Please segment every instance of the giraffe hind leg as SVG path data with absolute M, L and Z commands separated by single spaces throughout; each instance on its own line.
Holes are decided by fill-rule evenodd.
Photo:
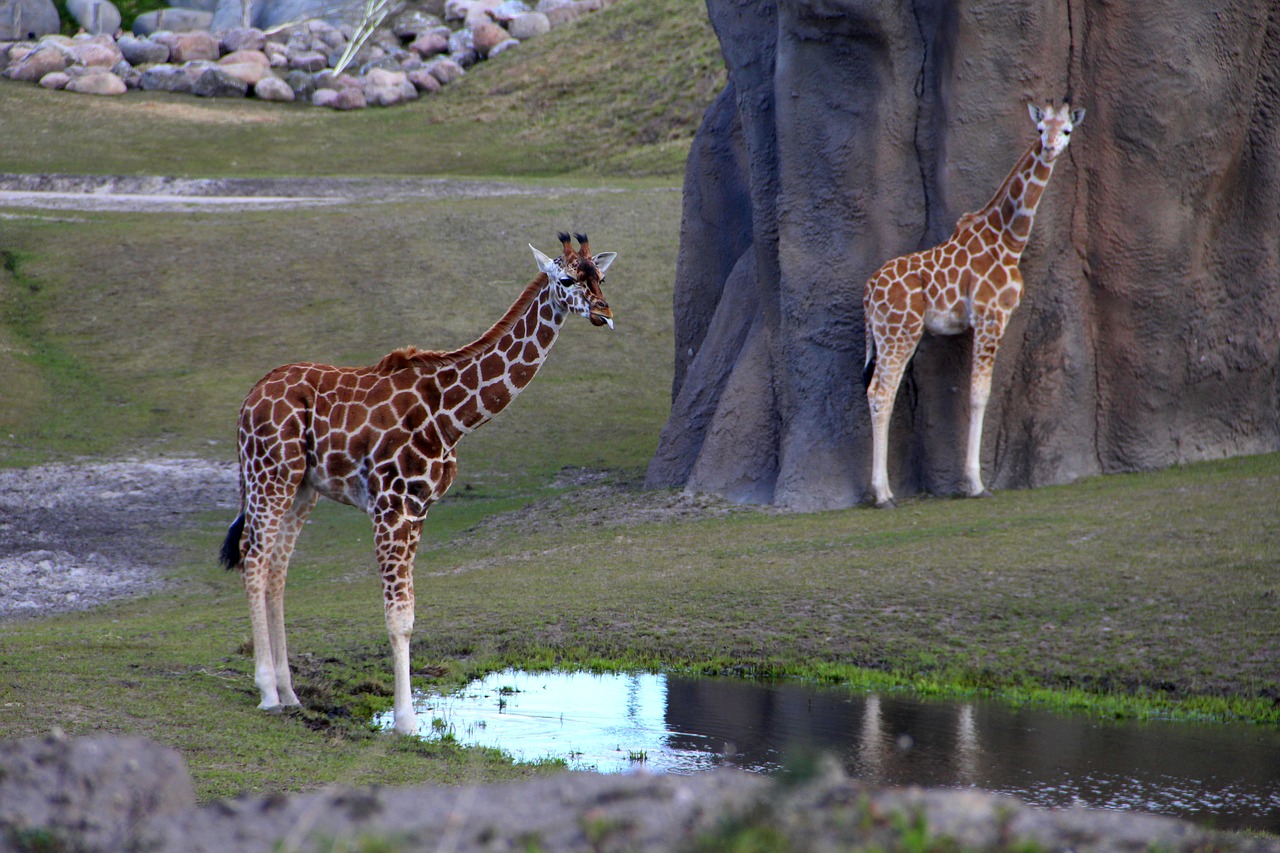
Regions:
M 318 497 L 314 490 L 303 486 L 298 492 L 289 508 L 281 517 L 280 529 L 275 541 L 266 588 L 266 609 L 272 660 L 279 702 L 284 706 L 295 706 L 300 704 L 292 686 L 288 657 L 284 616 L 284 595 L 289 562 L 305 520 L 315 505 Z

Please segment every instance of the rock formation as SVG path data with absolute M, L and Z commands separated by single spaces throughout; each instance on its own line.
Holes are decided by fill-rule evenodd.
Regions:
M 1068 96 L 1089 115 L 1048 187 L 1022 266 L 1027 291 L 1003 341 L 986 421 L 983 470 L 990 487 L 1008 489 L 1280 448 L 1280 8 L 1268 0 L 1237 0 L 1211 8 L 1184 1 L 1103 5 L 1057 0 L 892 3 L 887 0 L 707 0 L 729 69 L 729 87 L 709 110 L 690 154 L 675 299 L 676 345 L 672 412 L 647 476 L 651 487 L 679 486 L 803 510 L 850 506 L 868 497 L 871 430 L 860 376 L 864 354 L 861 295 L 866 278 L 888 258 L 945 240 L 960 214 L 984 205 L 1033 135 L 1024 102 Z M 957 493 L 962 485 L 969 335 L 924 338 L 898 396 L 890 458 L 895 492 Z

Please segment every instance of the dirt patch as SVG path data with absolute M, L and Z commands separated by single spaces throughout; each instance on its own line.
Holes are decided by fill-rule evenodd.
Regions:
M 190 458 L 0 469 L 0 620 L 84 609 L 110 600 L 154 592 L 165 584 L 163 569 L 173 550 L 163 540 L 164 533 L 182 525 L 192 513 L 213 509 L 233 509 L 239 504 L 233 464 Z

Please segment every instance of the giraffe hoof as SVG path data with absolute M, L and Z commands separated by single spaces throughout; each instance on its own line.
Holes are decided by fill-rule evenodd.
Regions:
M 971 493 L 968 497 L 981 499 L 994 498 L 994 494 L 987 489 L 983 489 L 976 493 Z
M 878 509 L 893 509 L 898 507 L 897 502 L 891 497 L 883 499 L 877 499 L 874 506 Z

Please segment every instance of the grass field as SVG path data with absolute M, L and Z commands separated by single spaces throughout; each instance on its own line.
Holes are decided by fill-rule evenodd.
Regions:
M 470 341 L 497 318 L 535 271 L 527 243 L 553 249 L 557 230 L 588 230 L 595 250 L 620 252 L 605 285 L 618 330 L 570 324 L 543 372 L 505 415 L 463 442 L 455 491 L 433 510 L 420 556 L 414 665 L 449 683 L 504 665 L 666 668 L 803 678 L 943 693 L 977 692 L 1096 713 L 1204 715 L 1276 723 L 1280 690 L 1279 454 L 999 494 L 991 501 L 913 500 L 899 510 L 783 515 L 747 510 L 684 515 L 640 512 L 672 500 L 634 487 L 656 443 L 669 401 L 680 163 L 700 114 L 724 78 L 700 4 L 625 0 L 568 34 L 554 33 L 478 70 L 439 99 L 352 115 L 294 107 L 135 95 L 111 101 L 0 83 L 0 171 L 211 175 L 464 175 L 514 181 L 534 194 L 415 201 L 371 200 L 338 207 L 228 213 L 0 213 L 0 465 L 157 455 L 232 458 L 236 407 L 251 384 L 270 367 L 293 360 L 367 364 L 397 345 L 449 348 Z M 303 536 L 289 581 L 290 638 L 304 710 L 281 718 L 256 712 L 246 608 L 237 581 L 213 560 L 229 519 L 212 514 L 172 537 L 179 550 L 165 593 L 80 614 L 0 624 L 0 738 L 64 730 L 141 733 L 182 750 L 204 799 L 249 790 L 294 790 L 338 782 L 464 781 L 544 772 L 486 752 L 372 734 L 368 715 L 389 705 L 390 671 L 367 519 L 348 509 L 324 504 Z M 554 486 L 564 467 L 604 471 L 609 487 Z M 656 62 L 658 45 L 683 58 L 678 64 Z

